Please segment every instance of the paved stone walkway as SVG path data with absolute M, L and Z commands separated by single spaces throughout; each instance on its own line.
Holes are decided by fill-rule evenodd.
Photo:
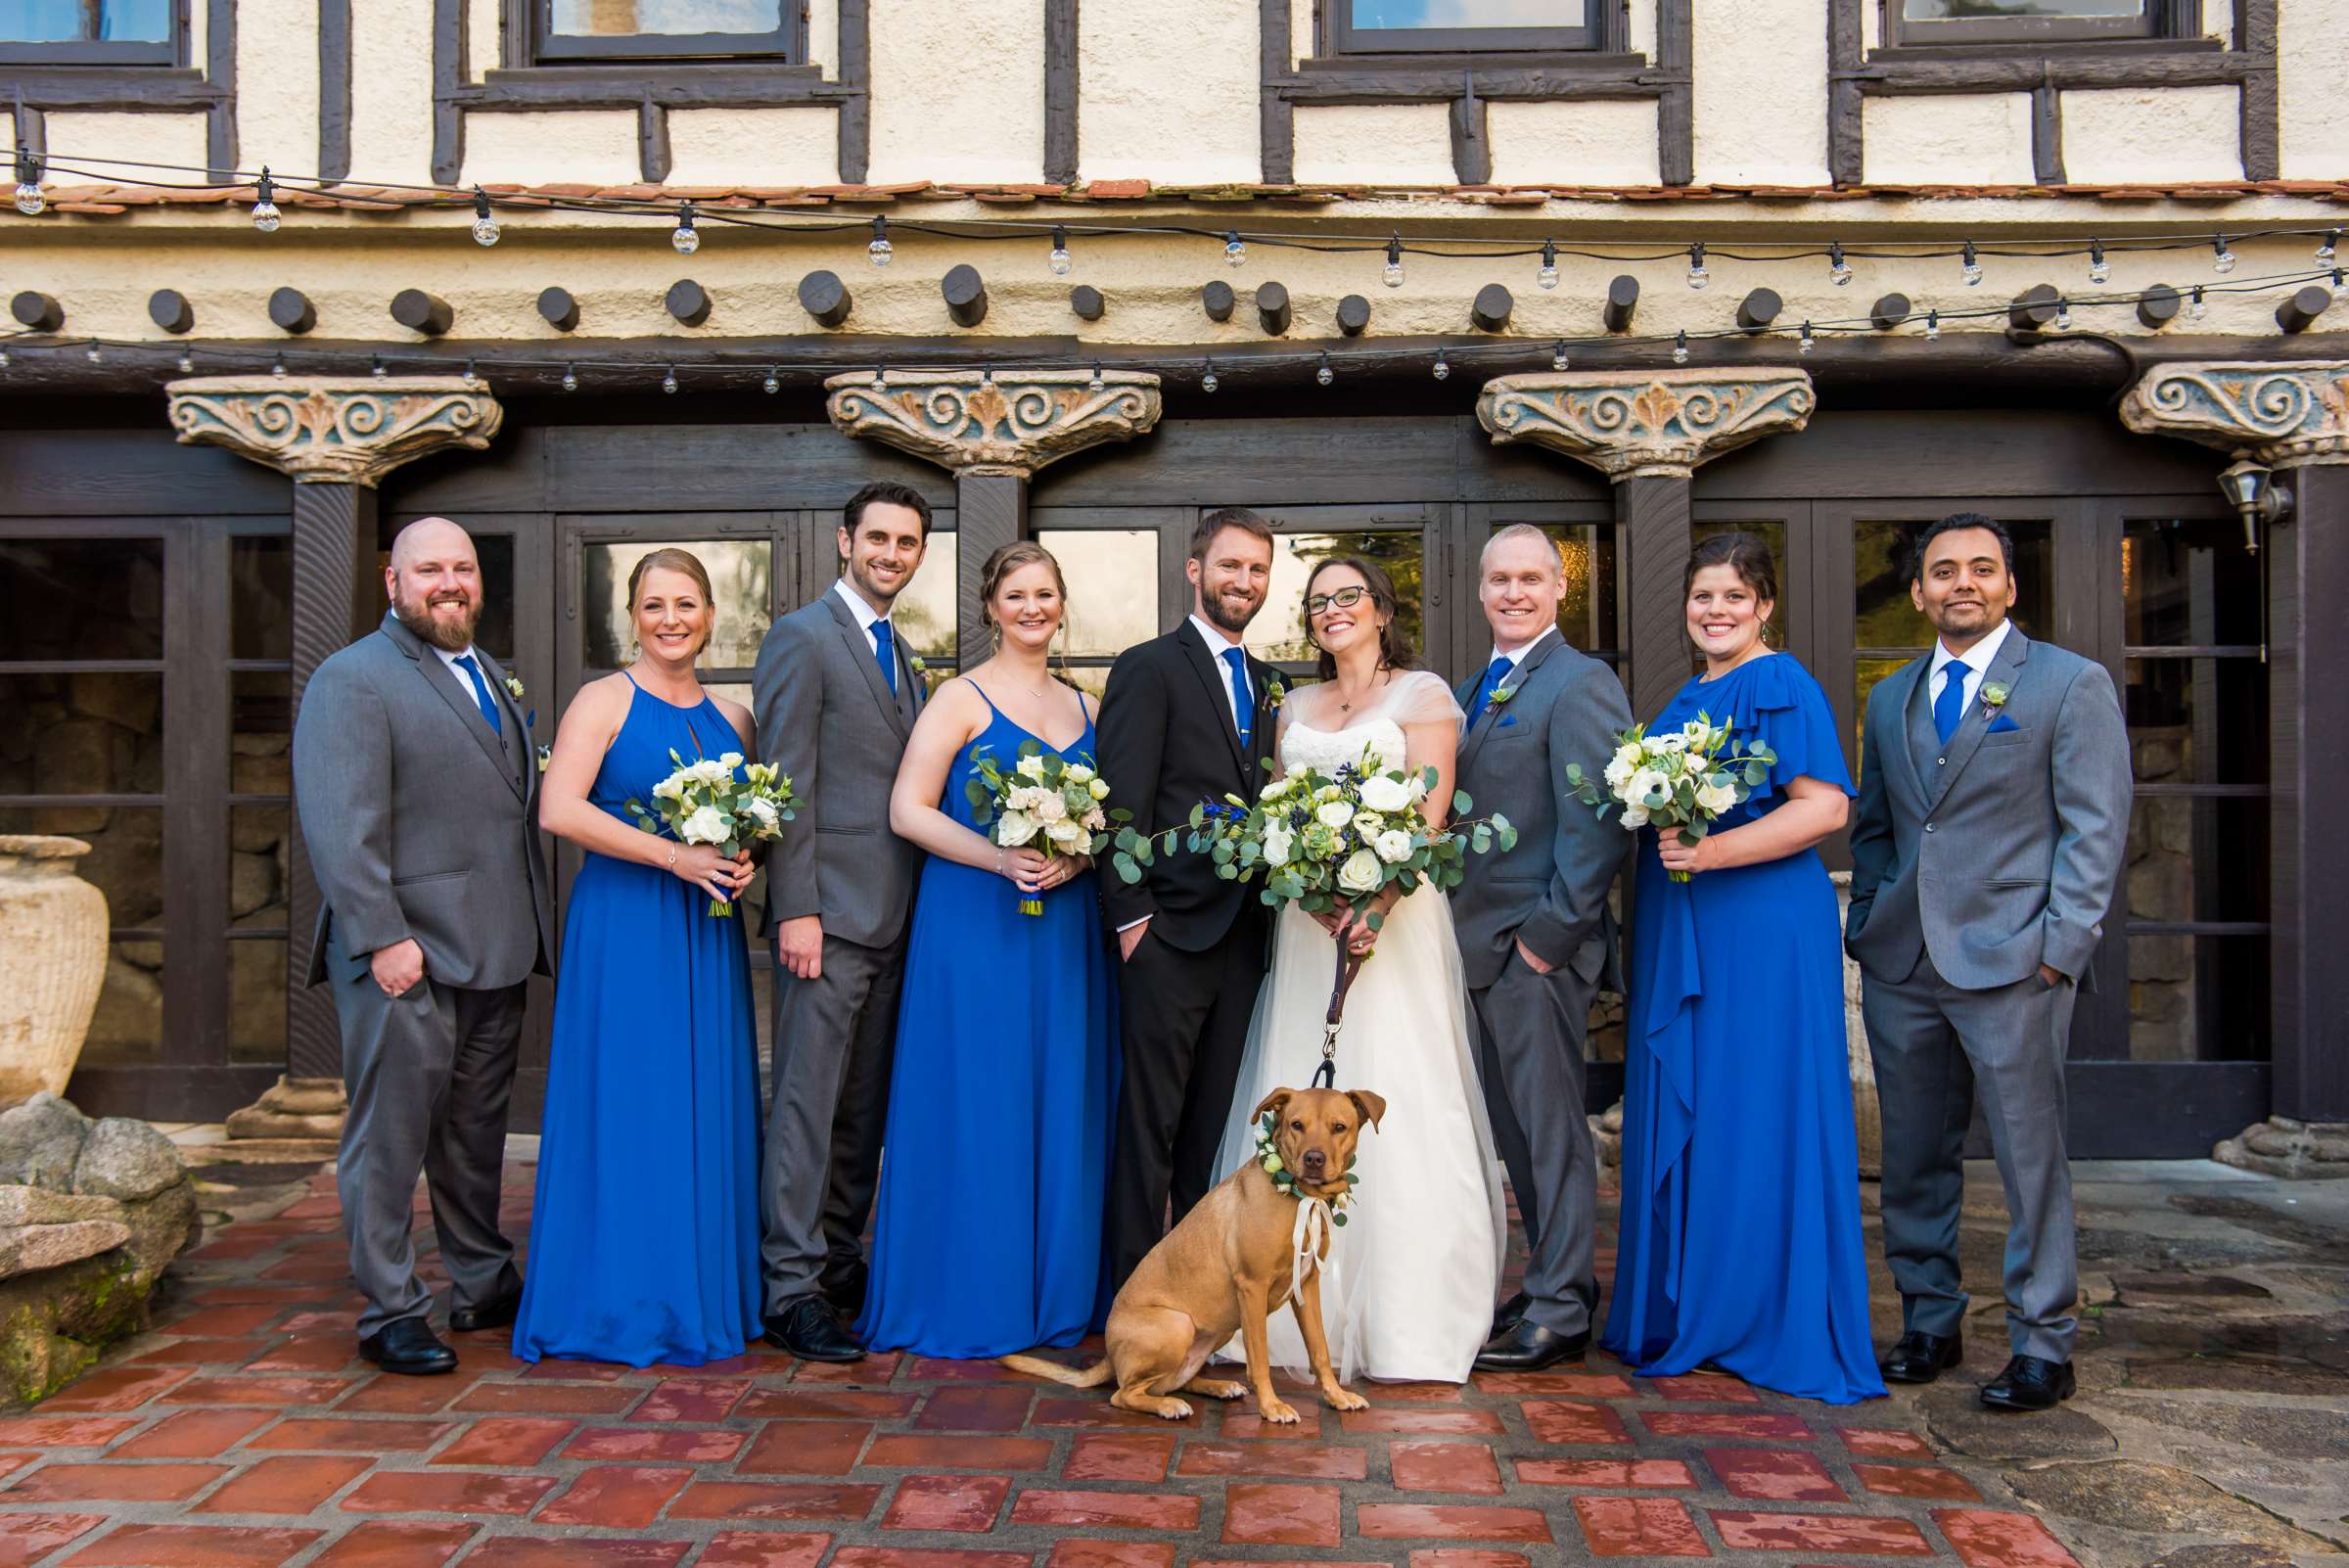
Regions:
M 431 1380 L 383 1376 L 353 1358 L 350 1292 L 330 1176 L 319 1172 L 282 1212 L 230 1224 L 179 1267 L 179 1295 L 128 1352 L 32 1410 L 0 1421 L 0 1563 L 113 1568 L 1174 1568 L 1177 1564 L 1310 1562 L 1429 1568 L 1530 1568 L 1590 1558 L 1718 1558 L 1742 1563 L 1962 1563 L 1965 1568 L 2076 1568 L 2074 1555 L 1984 1467 L 1938 1455 L 1912 1404 L 1832 1408 L 1757 1392 L 1730 1378 L 1632 1378 L 1594 1353 L 1587 1370 L 1477 1378 L 1473 1387 L 1370 1385 L 1371 1409 L 1341 1415 L 1300 1400 L 1301 1425 L 1267 1429 L 1243 1403 L 1174 1427 L 984 1364 L 879 1356 L 852 1368 L 802 1364 L 762 1349 L 703 1369 L 515 1362 L 501 1333 L 460 1336 L 461 1370 Z M 516 1233 L 527 1223 L 530 1167 L 510 1167 L 506 1207 Z

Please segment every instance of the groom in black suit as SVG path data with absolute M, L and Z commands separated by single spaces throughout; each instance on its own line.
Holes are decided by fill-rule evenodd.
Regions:
M 1221 1177 L 1214 1161 L 1237 1083 L 1250 1018 L 1264 975 L 1267 919 L 1254 886 L 1219 878 L 1206 855 L 1161 854 L 1136 885 L 1105 877 L 1101 901 L 1121 949 L 1123 1081 L 1105 1222 L 1109 1289 L 1117 1290 L 1165 1232 L 1170 1190 L 1175 1219 L 1188 1212 Z M 1204 514 L 1192 536 L 1186 574 L 1194 588 L 1194 610 L 1182 626 L 1121 655 L 1109 676 L 1097 729 L 1101 774 L 1112 790 L 1106 805 L 1129 810 L 1136 832 L 1159 832 L 1186 823 L 1195 805 L 1232 795 L 1254 799 L 1272 744 L 1275 671 L 1247 655 L 1239 640 L 1267 595 L 1273 554 L 1271 528 L 1246 509 L 1227 508 Z

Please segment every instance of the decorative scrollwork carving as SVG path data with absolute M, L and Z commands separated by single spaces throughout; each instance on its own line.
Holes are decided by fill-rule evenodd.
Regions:
M 168 384 L 170 419 L 182 442 L 216 444 L 291 476 L 298 483 L 338 483 L 372 487 L 396 467 L 448 445 L 484 448 L 501 426 L 503 409 L 481 381 L 458 377 L 278 378 L 273 376 L 198 378 Z
M 2182 437 L 2270 464 L 2349 464 L 2349 360 L 2287 362 L 2176 362 L 2151 369 L 2127 392 L 2120 406 L 2120 419 L 2133 432 Z
M 892 372 L 836 376 L 827 380 L 829 418 L 846 435 L 879 440 L 956 472 L 1027 477 L 1051 462 L 1096 444 L 1131 438 L 1152 429 L 1163 410 L 1158 377 L 1144 373 L 1079 370 L 1029 370 L 999 379 L 985 371 Z
M 1817 402 L 1809 376 L 1800 370 L 1760 368 L 1688 371 L 1537 374 L 1497 378 L 1484 385 L 1477 415 L 1496 442 L 1525 441 L 1557 450 L 1592 466 L 1617 482 L 1635 476 L 1686 477 L 1706 460 L 1765 437 L 1803 428 Z

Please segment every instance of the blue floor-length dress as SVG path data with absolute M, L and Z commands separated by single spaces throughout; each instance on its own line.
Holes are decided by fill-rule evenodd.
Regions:
M 1620 1233 L 1614 1290 L 1602 1345 L 1619 1359 L 1653 1375 L 1681 1373 L 1709 1361 L 1768 1389 L 1843 1405 L 1885 1393 L 1872 1353 L 1847 1047 L 1837 897 L 1816 851 L 1670 881 L 1658 858 L 1655 830 L 1639 831 L 1626 1073 Z M 1734 719 L 1733 741 L 1761 739 L 1777 755 L 1767 781 L 1718 821 L 1716 832 L 1739 826 L 1783 804 L 1786 784 L 1802 775 L 1852 792 L 1834 720 L 1822 688 L 1790 655 L 1758 657 L 1714 680 L 1690 679 L 1647 728 L 1650 735 L 1676 729 L 1702 713 L 1715 724 Z
M 856 1332 L 871 1348 L 971 1360 L 1078 1341 L 1094 1317 L 1115 1085 L 1115 986 L 1092 870 L 1041 895 L 1041 915 L 1020 913 L 1017 889 L 1003 876 L 933 855 L 925 865 L 914 907 L 899 1017 L 866 1303 Z M 1045 743 L 996 711 L 977 740 L 1008 772 L 1024 742 Z M 967 747 L 950 768 L 940 808 L 965 826 L 974 826 L 964 785 L 973 771 Z M 1090 765 L 1096 742 L 1089 717 L 1081 738 L 1058 755 Z
M 586 853 L 566 911 L 524 1299 L 512 1339 L 516 1357 L 692 1365 L 740 1355 L 760 1333 L 759 1090 L 756 1037 L 742 916 L 711 916 L 709 895 L 668 870 Z M 651 789 L 675 769 L 671 750 L 688 762 L 743 749 L 740 738 L 713 699 L 687 710 L 638 688 L 589 793 L 590 803 L 634 828 L 624 802 L 652 803 Z

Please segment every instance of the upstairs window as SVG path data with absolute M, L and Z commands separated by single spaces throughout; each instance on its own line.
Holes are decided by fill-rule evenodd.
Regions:
M 533 58 L 540 64 L 610 61 L 742 59 L 796 61 L 798 0 L 530 0 L 534 22 Z
M 1338 55 L 1524 52 L 1595 49 L 1599 44 L 1598 8 L 1605 0 L 1327 0 L 1330 53 Z
M 179 7 L 170 0 L 0 0 L 0 63 L 27 65 L 171 66 L 180 64 Z
M 2188 37 L 2199 34 L 2199 6 L 2191 0 L 1884 0 L 1887 45 L 2012 44 Z

